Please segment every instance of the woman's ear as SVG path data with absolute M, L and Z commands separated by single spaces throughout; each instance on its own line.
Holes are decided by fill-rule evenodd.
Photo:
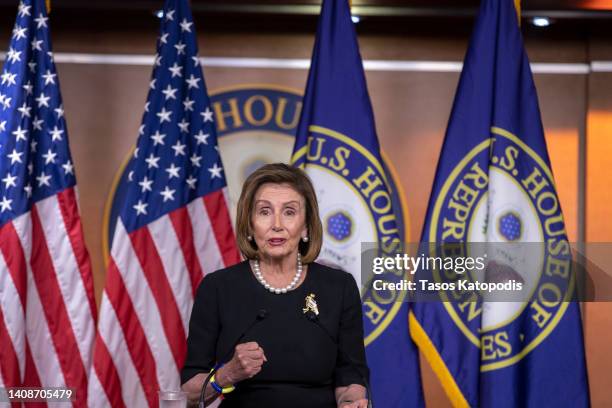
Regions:
M 307 243 L 309 241 L 308 230 L 305 228 L 302 233 L 301 236 L 301 240 L 305 243 Z
M 256 244 L 254 235 L 253 230 L 254 229 L 251 228 L 247 229 L 247 239 L 251 247 L 255 250 L 257 250 L 258 249 L 257 244 Z

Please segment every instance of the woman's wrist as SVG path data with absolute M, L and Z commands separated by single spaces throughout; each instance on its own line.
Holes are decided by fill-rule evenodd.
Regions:
M 235 380 L 233 379 L 230 370 L 231 369 L 227 366 L 225 365 L 220 368 L 217 371 L 215 375 L 216 382 L 219 386 L 223 388 L 231 386 L 235 384 Z

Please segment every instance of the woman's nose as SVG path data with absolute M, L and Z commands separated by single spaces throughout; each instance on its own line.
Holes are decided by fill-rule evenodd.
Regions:
M 280 215 L 275 215 L 274 218 L 273 229 L 276 231 L 282 230 L 281 216 Z

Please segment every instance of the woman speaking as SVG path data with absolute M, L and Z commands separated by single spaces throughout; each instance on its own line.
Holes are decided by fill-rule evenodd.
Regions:
M 183 387 L 191 403 L 197 402 L 202 385 L 211 370 L 216 369 L 205 390 L 204 398 L 209 403 L 221 395 L 221 408 L 313 408 L 367 408 L 365 386 L 369 373 L 365 359 L 361 302 L 357 285 L 350 274 L 314 262 L 322 246 L 322 229 L 315 192 L 310 181 L 302 170 L 283 164 L 268 164 L 253 172 L 245 182 L 237 207 L 237 243 L 246 261 L 205 276 L 198 288 L 190 320 L 187 357 L 181 373 Z

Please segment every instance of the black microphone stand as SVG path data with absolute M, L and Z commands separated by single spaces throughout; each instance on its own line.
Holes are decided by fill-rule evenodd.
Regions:
M 249 330 L 255 325 L 259 322 L 265 319 L 269 314 L 266 309 L 260 309 L 255 319 L 242 333 L 234 343 L 233 345 L 223 357 L 223 358 L 217 361 L 220 362 L 227 360 L 229 358 L 235 347 Z M 221 366 L 215 366 L 210 372 L 207 376 L 202 386 L 198 403 L 198 408 L 205 408 L 207 404 L 204 398 L 206 388 L 210 381 L 212 377 L 218 370 Z

